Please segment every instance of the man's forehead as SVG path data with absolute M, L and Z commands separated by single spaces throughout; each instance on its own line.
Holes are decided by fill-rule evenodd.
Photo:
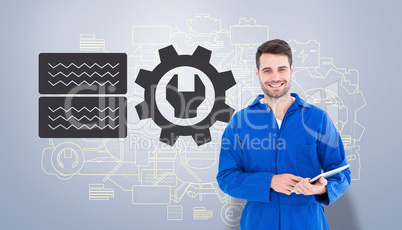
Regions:
M 289 61 L 287 55 L 283 54 L 277 54 L 263 53 L 260 58 L 260 67 L 264 68 L 265 67 L 269 67 L 271 68 L 284 66 L 288 67 L 289 65 Z

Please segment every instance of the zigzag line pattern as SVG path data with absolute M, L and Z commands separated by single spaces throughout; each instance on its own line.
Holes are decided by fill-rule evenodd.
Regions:
M 114 66 L 113 66 L 109 63 L 106 64 L 102 66 L 98 65 L 100 64 L 94 63 L 93 65 L 89 66 L 88 64 L 84 63 L 79 66 L 75 65 L 77 64 L 72 63 L 67 66 L 61 63 L 59 63 L 54 66 L 52 66 L 49 62 L 48 64 L 49 66 L 54 69 L 55 68 L 61 65 L 62 66 L 65 68 L 71 68 L 69 67 L 73 66 L 79 69 L 80 68 L 83 66 L 88 66 L 86 67 L 91 68 L 95 66 L 99 66 L 98 67 L 103 69 L 104 67 L 109 66 L 114 69 L 116 67 L 120 64 L 118 63 Z
M 85 80 L 80 83 L 79 84 L 74 81 L 73 80 L 67 83 L 64 82 L 60 80 L 58 81 L 54 83 L 53 83 L 50 81 L 47 82 L 52 85 L 53 86 L 54 86 L 61 83 L 65 85 L 66 86 L 67 86 L 73 83 L 78 86 L 84 84 L 86 84 L 90 86 L 94 85 L 96 83 L 101 86 L 102 86 L 108 83 L 113 86 L 114 86 L 120 82 L 118 81 L 117 80 L 114 84 L 109 81 L 109 80 L 103 83 L 101 83 L 95 80 L 94 82 L 90 83 L 86 81 Z
M 53 121 L 54 121 L 60 118 L 65 119 L 63 120 L 68 121 L 73 118 L 78 121 L 82 120 L 84 118 L 89 119 L 87 120 L 91 121 L 96 118 L 97 118 L 101 121 L 102 121 L 108 118 L 113 121 L 115 121 L 119 116 L 114 117 L 116 118 L 111 118 L 109 115 L 103 118 L 101 118 L 97 116 L 96 115 L 91 118 L 89 118 L 86 116 L 85 115 L 80 118 L 76 118 L 75 116 L 71 116 L 68 118 L 62 117 L 64 116 L 59 115 L 58 117 L 54 118 L 53 118 L 50 116 L 47 117 L 49 118 Z
M 89 127 L 89 126 L 85 124 L 79 127 L 74 126 L 76 125 L 71 124 L 70 126 L 66 127 L 60 124 L 55 127 L 50 126 L 52 125 L 47 125 L 53 130 L 54 130 L 60 127 L 66 130 L 71 129 L 69 128 L 73 127 L 78 130 L 84 127 L 85 127 L 90 130 L 91 130 L 96 127 L 97 128 L 102 130 L 106 128 L 107 127 L 108 127 L 113 130 L 117 128 L 119 125 L 114 126 L 116 127 L 112 127 L 108 124 L 103 127 L 100 127 L 97 125 L 96 124 L 91 127 Z
M 154 174 L 148 174 L 144 176 L 144 181 L 147 183 L 153 184 L 160 178 L 159 174 L 157 178 L 155 178 Z M 170 176 L 166 176 L 161 182 L 161 184 L 167 184 L 175 182 L 176 176 L 174 175 Z
M 66 77 L 68 77 L 73 74 L 74 75 L 77 77 L 80 77 L 85 74 L 90 77 L 94 76 L 96 73 L 99 77 L 103 77 L 108 74 L 112 77 L 114 77 L 118 75 L 119 73 L 118 71 L 117 73 L 113 75 L 112 73 L 108 72 L 107 72 L 102 75 L 97 72 L 91 73 L 93 74 L 89 74 L 86 72 L 84 72 L 78 75 L 77 73 L 73 72 L 68 73 L 67 75 L 60 71 L 61 72 L 55 73 L 57 74 L 53 74 L 49 72 L 48 73 L 49 75 L 54 78 L 55 77 L 60 74 Z
M 99 112 L 103 112 L 107 110 L 108 109 L 113 112 L 117 111 L 120 108 L 118 107 L 115 109 L 114 110 L 109 107 L 106 108 L 102 110 L 96 107 L 92 108 L 93 109 L 89 109 L 86 107 L 82 107 L 81 109 L 77 110 L 76 108 L 72 107 L 68 109 L 67 110 L 62 107 L 59 107 L 55 109 L 53 109 L 49 107 L 48 108 L 49 110 L 53 112 L 55 112 L 60 109 L 64 111 L 65 112 L 69 112 L 71 110 L 75 110 L 76 112 L 80 112 L 85 109 L 86 110 L 89 112 L 91 112 L 95 110 L 95 109 L 99 111 Z

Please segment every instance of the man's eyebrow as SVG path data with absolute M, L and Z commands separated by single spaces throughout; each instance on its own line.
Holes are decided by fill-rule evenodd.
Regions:
M 269 70 L 273 68 L 270 67 L 266 67 L 262 68 L 262 70 Z M 288 66 L 280 66 L 277 68 L 288 68 Z

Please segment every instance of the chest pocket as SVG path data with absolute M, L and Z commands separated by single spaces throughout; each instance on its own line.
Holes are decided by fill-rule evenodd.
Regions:
M 320 174 L 321 172 L 321 165 L 317 154 L 316 145 L 297 145 L 297 168 L 300 176 L 304 178 L 312 178 Z

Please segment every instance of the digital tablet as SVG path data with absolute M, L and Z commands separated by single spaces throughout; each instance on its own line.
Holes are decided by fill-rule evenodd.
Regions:
M 328 178 L 342 171 L 350 166 L 350 164 L 348 164 L 348 165 L 334 169 L 327 172 L 321 174 L 317 176 L 310 180 L 310 183 L 314 183 L 316 181 L 322 176 L 325 178 Z

